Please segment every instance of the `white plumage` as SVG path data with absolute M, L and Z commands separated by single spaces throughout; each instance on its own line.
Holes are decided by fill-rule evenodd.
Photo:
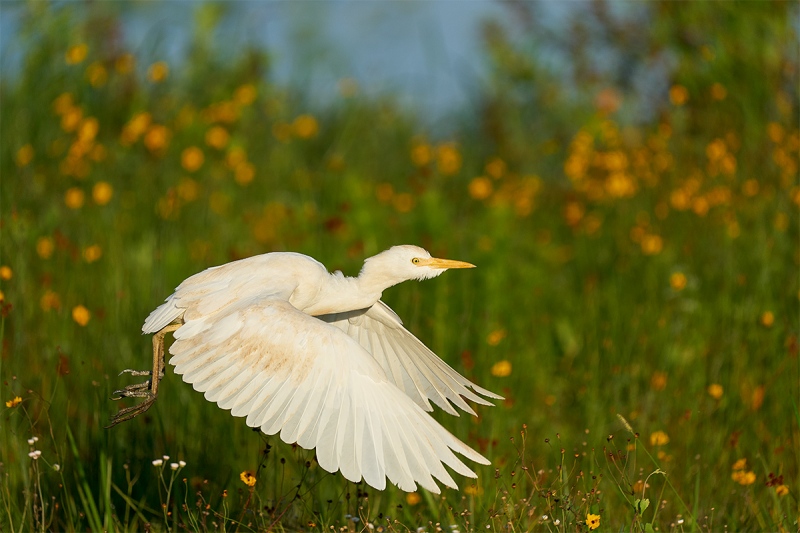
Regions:
M 298 253 L 269 253 L 210 268 L 185 280 L 144 322 L 143 333 L 158 333 L 168 327 L 175 330 L 170 362 L 187 383 L 236 417 L 246 417 L 246 424 L 307 449 L 315 448 L 319 465 L 330 473 L 339 470 L 348 481 L 363 481 L 378 489 L 385 488 L 386 478 L 405 491 L 415 491 L 418 485 L 438 494 L 439 490 L 434 478 L 449 487 L 457 486 L 443 464 L 464 476 L 477 477 L 453 452 L 483 465 L 490 462 L 454 437 L 424 411 L 432 411 L 431 401 L 450 414 L 458 416 L 454 406 L 475 415 L 464 399 L 491 406 L 484 397 L 501 398 L 462 377 L 402 326 L 401 320 L 380 298 L 384 289 L 406 280 L 433 278 L 448 269 L 473 267 L 468 263 L 432 258 L 428 252 L 416 246 L 397 246 L 366 260 L 359 277 L 347 277 L 338 272 L 330 274 L 320 262 Z

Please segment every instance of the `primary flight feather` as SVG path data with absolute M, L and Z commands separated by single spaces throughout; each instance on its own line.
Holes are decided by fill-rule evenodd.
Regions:
M 119 396 L 145 398 L 144 403 L 121 410 L 112 421 L 112 426 L 146 411 L 155 400 L 164 365 L 163 338 L 168 331 L 176 338 L 169 350 L 176 373 L 208 399 L 266 433 L 316 451 L 319 466 L 330 472 L 340 471 L 351 482 L 363 481 L 378 489 L 385 489 L 387 478 L 403 490 L 414 491 L 418 485 L 438 494 L 436 480 L 454 489 L 457 485 L 443 465 L 462 475 L 477 477 L 454 452 L 482 465 L 490 462 L 453 436 L 425 412 L 432 411 L 431 402 L 457 417 L 456 407 L 475 415 L 466 400 L 491 406 L 484 397 L 502 399 L 464 378 L 403 327 L 401 319 L 380 299 L 384 290 L 405 280 L 432 278 L 451 268 L 472 268 L 470 263 L 434 258 L 420 246 L 396 246 L 366 260 L 357 278 L 329 272 L 321 263 L 303 254 L 285 252 L 269 253 L 210 268 L 187 279 L 144 322 L 143 333 L 155 333 L 153 371 L 141 372 L 126 370 L 134 375 L 151 375 L 151 380 L 116 391 Z

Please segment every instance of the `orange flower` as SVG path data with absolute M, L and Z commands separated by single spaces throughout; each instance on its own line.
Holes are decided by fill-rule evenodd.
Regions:
M 80 44 L 71 46 L 67 51 L 65 55 L 65 59 L 68 64 L 72 65 L 80 63 L 84 61 L 87 55 L 88 51 L 88 46 L 82 43 Z
M 72 318 L 78 325 L 83 326 L 87 325 L 91 317 L 91 313 L 84 305 L 79 305 L 74 307 L 72 311 Z
M 84 249 L 83 254 L 84 260 L 88 263 L 92 263 L 100 259 L 102 255 L 102 248 L 98 245 L 94 244 Z
M 6 407 L 11 408 L 18 406 L 22 401 L 22 397 L 16 396 L 10 400 L 5 402 Z
M 426 166 L 432 160 L 433 154 L 431 146 L 426 143 L 417 143 L 412 146 L 410 154 L 410 157 L 413 164 L 419 167 Z
M 493 186 L 491 182 L 487 177 L 480 176 L 473 179 L 469 184 L 468 188 L 470 196 L 475 199 L 480 200 L 486 199 L 492 194 Z
M 151 65 L 148 69 L 147 76 L 150 81 L 154 83 L 159 83 L 166 79 L 169 73 L 169 68 L 165 61 L 160 61 Z
M 296 136 L 303 139 L 309 139 L 315 137 L 318 133 L 319 129 L 319 125 L 316 119 L 311 114 L 304 114 L 299 116 L 293 121 L 291 126 L 294 134 Z
M 249 487 L 253 487 L 256 483 L 257 479 L 254 472 L 250 471 L 243 471 L 240 475 L 241 481 Z
M 154 124 L 148 129 L 144 139 L 145 146 L 152 152 L 161 152 L 166 149 L 170 141 L 170 132 L 168 128 L 162 125 Z
M 436 150 L 437 167 L 440 173 L 444 175 L 454 175 L 461 169 L 462 163 L 462 157 L 455 143 L 449 142 L 438 146 Z
M 668 444 L 670 440 L 669 436 L 663 431 L 659 430 L 654 432 L 650 436 L 650 444 L 653 446 L 662 446 Z
M 255 100 L 257 95 L 257 90 L 253 84 L 246 84 L 237 88 L 234 94 L 234 101 L 243 106 L 252 104 Z
M 31 144 L 26 144 L 17 151 L 16 160 L 17 166 L 21 167 L 21 168 L 26 166 L 33 160 L 34 156 L 34 150 Z
M 497 377 L 505 377 L 509 376 L 512 372 L 512 365 L 510 361 L 506 360 L 502 360 L 494 364 L 490 370 L 491 374 Z
M 719 384 L 715 384 L 708 385 L 707 391 L 710 396 L 718 401 L 723 395 L 724 391 L 723 387 Z
M 681 106 L 685 104 L 688 100 L 689 96 L 688 90 L 684 86 L 675 84 L 671 87 L 669 91 L 669 97 L 672 104 L 676 106 Z
M 65 196 L 65 204 L 71 209 L 75 210 L 80 209 L 83 205 L 85 196 L 83 190 L 77 187 L 72 187 L 66 191 Z
M 207 145 L 220 150 L 226 146 L 229 140 L 229 133 L 222 126 L 214 126 L 208 130 L 205 136 L 205 141 Z
M 52 254 L 54 250 L 54 243 L 52 238 L 48 237 L 41 237 L 37 240 L 36 249 L 37 253 L 41 259 L 48 259 Z
M 415 492 L 411 492 L 406 495 L 406 501 L 408 505 L 413 506 L 418 504 L 421 500 L 421 498 L 419 494 Z
M 181 163 L 184 169 L 190 172 L 193 172 L 199 169 L 204 163 L 204 155 L 201 149 L 194 146 L 192 146 L 183 150 L 181 157 Z
M 6 265 L 2 265 L 4 266 L 0 266 L 0 279 L 5 280 L 5 281 L 9 280 L 13 277 L 13 273 L 12 269 L 8 266 Z
M 681 291 L 686 287 L 687 283 L 687 279 L 685 275 L 681 272 L 674 272 L 670 277 L 670 284 L 672 288 L 676 291 Z
M 505 329 L 498 329 L 493 331 L 488 335 L 487 339 L 487 343 L 491 346 L 496 346 L 506 337 L 507 333 Z
M 760 318 L 760 321 L 763 326 L 769 328 L 774 324 L 775 317 L 773 312 L 768 310 L 763 312 Z
M 111 199 L 113 195 L 113 187 L 108 183 L 104 181 L 98 181 L 93 187 L 92 191 L 92 195 L 94 202 L 98 205 L 106 205 Z

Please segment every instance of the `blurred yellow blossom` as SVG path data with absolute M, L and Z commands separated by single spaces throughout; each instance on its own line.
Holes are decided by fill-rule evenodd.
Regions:
M 410 157 L 413 164 L 419 167 L 428 165 L 431 161 L 433 156 L 433 151 L 431 146 L 424 142 L 417 142 L 412 147 L 410 153 Z
M 419 494 L 415 492 L 411 492 L 406 495 L 406 501 L 408 505 L 413 506 L 419 504 L 421 500 L 421 498 Z
M 234 169 L 241 163 L 247 160 L 247 155 L 244 149 L 237 146 L 233 146 L 227 151 L 226 156 L 226 163 L 230 168 Z
M 731 474 L 732 480 L 744 486 L 750 485 L 756 482 L 756 475 L 753 471 L 737 470 Z
M 377 185 L 376 190 L 376 196 L 378 200 L 384 203 L 389 202 L 393 198 L 394 194 L 394 190 L 393 186 L 389 183 L 382 183 Z
M 566 221 L 568 225 L 573 227 L 577 225 L 582 219 L 585 213 L 585 208 L 579 203 L 574 201 L 570 201 L 565 207 L 564 212 L 564 216 Z
M 668 444 L 670 440 L 669 436 L 663 431 L 659 430 L 654 432 L 650 436 L 650 444 L 653 446 L 662 446 Z
M 755 179 L 747 179 L 742 186 L 742 191 L 745 196 L 752 197 L 758 194 L 759 190 L 759 182 Z
M 42 296 L 40 300 L 40 306 L 42 310 L 46 312 L 52 309 L 58 310 L 61 306 L 60 298 L 57 293 L 51 290 L 46 290 Z
M 673 272 L 670 277 L 670 284 L 673 289 L 677 291 L 681 291 L 686 287 L 687 283 L 687 279 L 685 275 L 681 272 Z
M 641 248 L 643 252 L 647 255 L 657 255 L 662 251 L 663 247 L 663 239 L 658 235 L 651 234 L 647 234 L 642 238 L 641 243 Z
M 483 494 L 484 492 L 483 488 L 473 484 L 474 485 L 469 485 L 465 487 L 464 486 L 463 492 L 466 494 L 473 496 L 479 496 Z
M 713 383 L 708 386 L 707 391 L 710 396 L 718 401 L 723 395 L 724 391 L 723 387 L 719 384 Z
M 148 78 L 151 82 L 158 83 L 166 79 L 169 73 L 169 68 L 165 61 L 160 61 L 155 63 L 154 63 L 148 68 L 147 75 Z
M 688 101 L 689 95 L 687 88 L 681 85 L 676 84 L 671 87 L 669 91 L 669 97 L 672 104 L 676 106 L 682 106 Z
M 747 468 L 747 462 L 746 458 L 741 458 L 734 462 L 732 466 L 732 470 L 743 470 Z
M 43 236 L 37 240 L 36 249 L 38 256 L 43 259 L 47 259 L 51 257 L 54 250 L 54 243 L 52 238 Z
M 102 255 L 102 249 L 99 245 L 95 244 L 84 249 L 83 254 L 84 260 L 88 263 L 92 263 L 100 259 Z
M 235 180 L 238 184 L 243 186 L 247 185 L 252 182 L 255 176 L 255 169 L 254 165 L 247 161 L 243 161 L 236 166 L 234 176 Z
M 652 389 L 656 391 L 660 391 L 665 389 L 668 381 L 668 373 L 661 371 L 657 371 L 652 374 L 651 380 L 651 385 Z
M 501 360 L 493 365 L 490 371 L 493 376 L 500 377 L 505 377 L 509 376 L 512 372 L 512 365 L 510 361 L 506 360 Z
M 108 79 L 108 74 L 106 69 L 102 63 L 98 61 L 95 61 L 88 66 L 86 70 L 86 76 L 92 86 L 97 88 L 105 85 Z
M 256 484 L 257 480 L 254 472 L 250 471 L 244 471 L 240 473 L 240 478 L 243 483 L 249 487 L 252 487 Z
M 108 204 L 113 196 L 113 187 L 107 182 L 103 181 L 99 181 L 93 186 L 92 193 L 92 197 L 95 204 L 100 205 L 104 205 Z
M 392 198 L 392 203 L 396 211 L 400 213 L 408 213 L 413 209 L 414 205 L 414 200 L 413 196 L 409 193 L 399 193 Z
M 184 169 L 190 172 L 193 172 L 199 169 L 204 163 L 204 155 L 201 149 L 195 146 L 191 146 L 183 150 L 181 156 L 181 163 Z
M 65 194 L 64 200 L 66 205 L 71 209 L 79 209 L 83 206 L 85 198 L 84 191 L 77 187 L 72 187 L 67 190 Z
M 493 186 L 491 181 L 487 178 L 483 176 L 479 176 L 470 181 L 468 188 L 469 193 L 471 197 L 478 200 L 482 200 L 487 198 L 493 193 Z
M 586 519 L 586 524 L 590 530 L 597 529 L 600 525 L 600 515 L 588 513 Z
M 9 408 L 13 408 L 17 406 L 21 403 L 22 403 L 22 398 L 18 396 L 16 396 L 10 400 L 5 402 L 6 407 Z
M 244 84 L 236 89 L 234 96 L 234 101 L 239 104 L 244 106 L 252 104 L 255 100 L 257 95 L 257 90 L 253 84 Z
M 294 135 L 303 139 L 309 139 L 315 137 L 320 129 L 316 118 L 309 114 L 304 114 L 295 118 L 291 125 Z
M 712 84 L 710 91 L 712 98 L 716 100 L 720 101 L 725 99 L 727 95 L 727 90 L 721 83 L 715 82 L 717 83 Z
M 440 173 L 447 176 L 456 174 L 460 170 L 462 163 L 462 157 L 455 143 L 450 142 L 439 145 L 436 149 L 436 153 L 437 167 Z
M 4 280 L 8 280 L 12 279 L 13 275 L 13 271 L 10 267 L 6 265 L 2 265 L 1 267 L 0 265 L 0 279 Z
M 763 312 L 760 318 L 760 321 L 762 325 L 768 328 L 772 327 L 775 319 L 774 315 L 772 311 L 767 310 Z
M 500 328 L 493 331 L 487 336 L 487 343 L 491 346 L 495 346 L 499 344 L 507 335 L 507 333 L 505 329 Z
M 183 177 L 178 184 L 176 189 L 179 197 L 186 202 L 190 202 L 195 200 L 199 194 L 200 187 L 197 181 L 187 177 Z
M 148 129 L 143 141 L 145 145 L 151 152 L 158 153 L 163 152 L 167 147 L 170 141 L 171 134 L 169 129 L 166 126 L 155 124 Z
M 485 167 L 486 173 L 491 177 L 495 179 L 499 179 L 505 175 L 507 169 L 507 165 L 503 160 L 498 157 L 495 157 L 486 164 Z
M 634 195 L 636 191 L 636 185 L 629 174 L 622 172 L 612 172 L 609 176 L 605 184 L 606 192 L 613 198 L 621 198 L 630 197 Z
M 718 161 L 727 153 L 727 149 L 725 143 L 722 139 L 717 138 L 707 145 L 706 150 L 706 154 L 708 159 L 713 162 Z
M 788 486 L 784 484 L 780 484 L 775 487 L 776 494 L 781 497 L 787 495 L 789 492 L 789 488 Z M 19 399 L 18 396 L 17 399 Z
M 32 145 L 29 143 L 24 145 L 17 151 L 16 158 L 16 162 L 17 166 L 22 167 L 26 166 L 33 160 L 34 156 L 34 150 Z
M 133 55 L 129 53 L 125 53 L 116 58 L 114 65 L 116 70 L 120 74 L 128 74 L 133 71 L 135 64 L 135 59 Z
M 151 123 L 151 115 L 147 112 L 142 112 L 135 115 L 123 128 L 121 135 L 121 142 L 125 145 L 130 145 L 137 141 L 140 136 L 146 132 Z
M 60 124 L 62 129 L 66 132 L 73 132 L 78 127 L 81 122 L 83 115 L 81 108 L 73 107 L 66 111 L 62 116 L 61 122 Z
M 72 65 L 80 63 L 84 61 L 88 53 L 88 46 L 83 43 L 71 46 L 66 52 L 65 57 L 66 63 Z
M 73 98 L 71 94 L 66 92 L 59 95 L 53 102 L 53 108 L 57 115 L 62 115 L 68 111 L 74 106 L 74 102 Z
M 207 145 L 220 150 L 224 148 L 227 144 L 230 136 L 226 129 L 220 126 L 213 126 L 206 132 L 205 141 Z
M 82 305 L 78 305 L 72 309 L 72 318 L 78 325 L 83 326 L 87 325 L 91 317 L 91 313 L 86 307 Z

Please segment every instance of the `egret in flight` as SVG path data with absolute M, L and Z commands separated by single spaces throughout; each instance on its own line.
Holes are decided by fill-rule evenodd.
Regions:
M 319 466 L 331 473 L 338 471 L 351 482 L 363 480 L 373 488 L 384 490 L 387 478 L 404 491 L 416 491 L 417 485 L 439 494 L 435 478 L 450 488 L 457 485 L 443 464 L 464 476 L 477 477 L 454 452 L 476 463 L 489 465 L 489 461 L 456 438 L 425 412 L 432 410 L 431 402 L 457 417 L 456 407 L 475 415 L 465 400 L 492 406 L 485 398 L 503 399 L 462 377 L 403 327 L 401 319 L 380 299 L 384 290 L 401 282 L 434 278 L 448 269 L 475 267 L 465 262 L 435 258 L 420 247 L 403 244 L 366 259 L 358 277 L 347 277 L 338 271 L 332 274 L 318 261 L 303 254 L 284 252 L 263 254 L 208 269 L 184 280 L 167 300 L 146 318 L 143 333 L 153 335 L 153 371 L 122 371 L 151 376 L 148 381 L 115 391 L 118 397 L 145 398 L 142 403 L 121 410 L 111 421 L 112 426 L 145 412 L 157 398 L 159 382 L 164 376 L 164 336 L 171 331 L 175 340 L 169 350 L 176 373 L 218 406 L 246 419 L 247 425 L 307 449 L 315 448 Z

